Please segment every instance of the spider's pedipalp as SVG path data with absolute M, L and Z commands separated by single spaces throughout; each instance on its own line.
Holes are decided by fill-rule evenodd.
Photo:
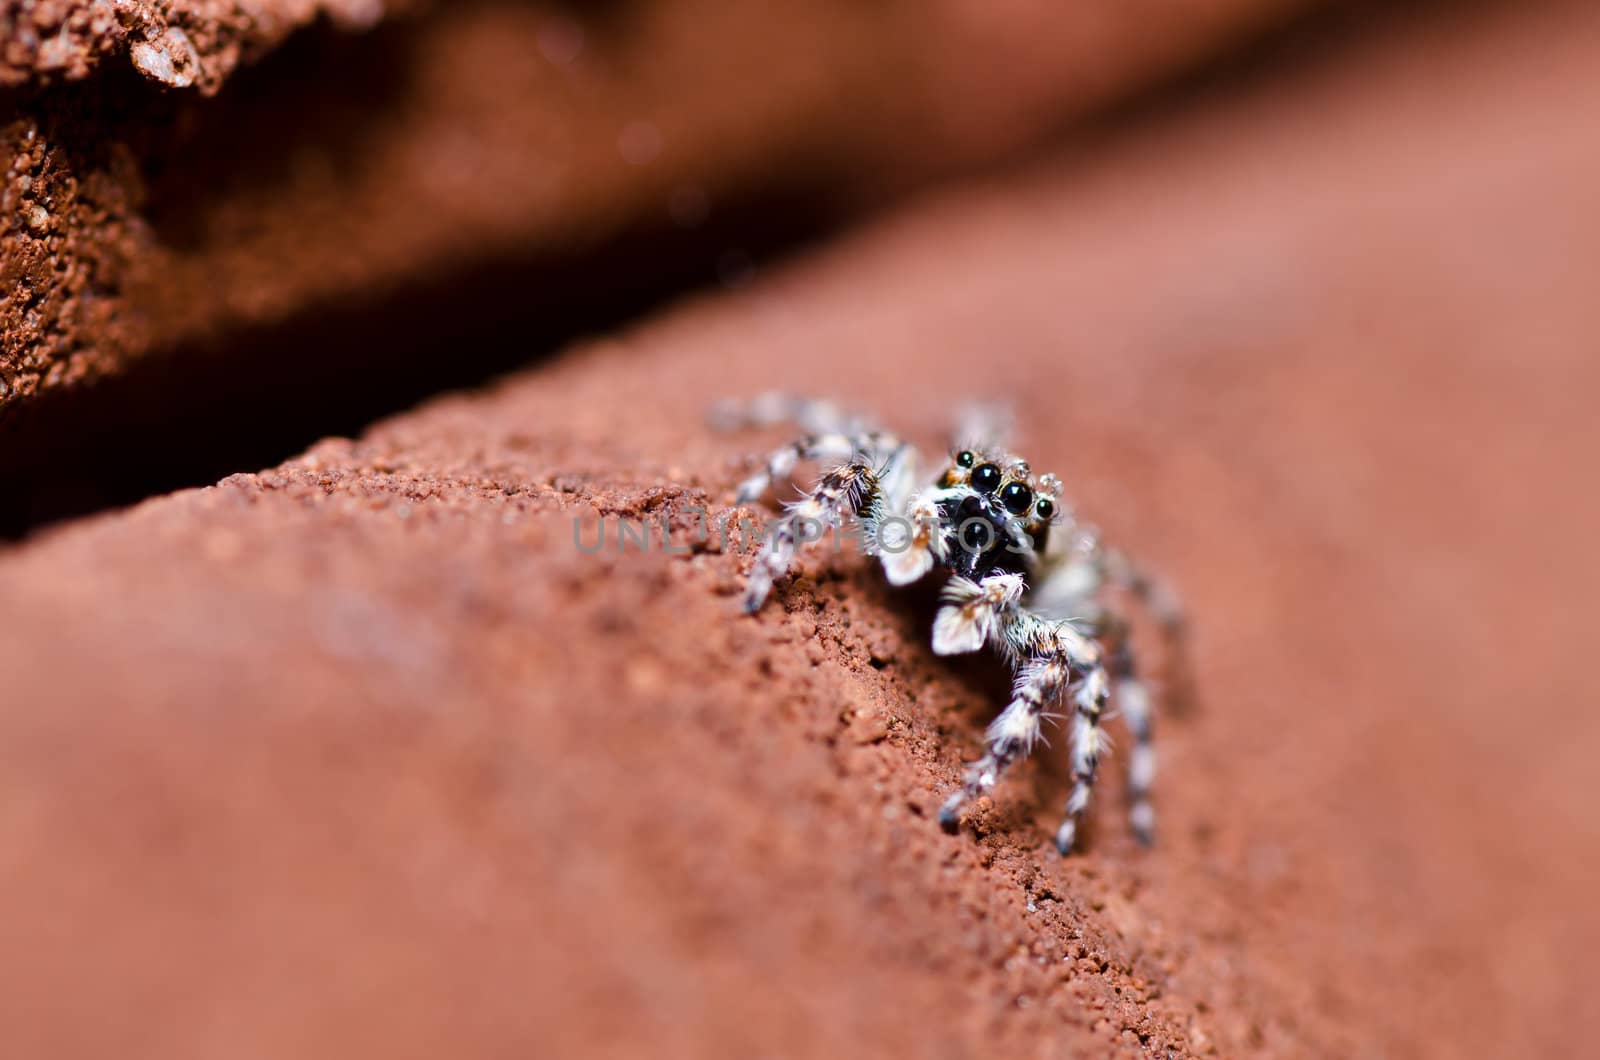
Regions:
M 890 501 L 890 514 L 881 524 L 877 550 L 887 579 L 892 585 L 901 586 L 913 583 L 928 573 L 936 564 L 945 562 L 949 546 L 947 530 L 942 526 L 938 507 L 928 495 L 917 495 L 899 507 Z
M 1026 586 L 1020 575 L 1000 573 L 991 575 L 980 584 L 960 576 L 953 576 L 942 593 L 943 603 L 934 622 L 933 646 L 936 653 L 943 655 L 966 653 L 980 650 L 986 643 L 1005 644 L 1000 628 L 1003 616 L 1017 605 Z

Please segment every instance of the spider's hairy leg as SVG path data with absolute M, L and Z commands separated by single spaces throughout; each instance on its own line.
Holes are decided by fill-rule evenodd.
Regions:
M 1113 680 L 1114 700 L 1134 740 L 1129 759 L 1128 776 L 1129 819 L 1131 830 L 1140 843 L 1147 846 L 1153 844 L 1155 816 L 1149 797 L 1156 766 L 1153 738 L 1153 710 L 1148 689 L 1138 677 L 1135 659 L 1127 638 L 1123 635 L 1110 651 L 1109 667 Z
M 883 455 L 895 453 L 900 447 L 899 441 L 887 433 L 877 431 L 853 434 L 835 432 L 805 436 L 775 450 L 764 460 L 763 468 L 739 484 L 736 493 L 736 502 L 742 504 L 750 503 L 763 495 L 775 479 L 788 475 L 801 460 L 844 462 L 858 455 L 870 461 L 881 459 Z
M 1066 622 L 1046 619 L 1014 604 L 998 610 L 998 627 L 991 637 L 1007 654 L 1020 661 L 1010 702 L 986 731 L 986 754 L 969 768 L 962 785 L 941 808 L 939 822 L 948 832 L 957 829 L 964 805 L 991 790 L 1007 767 L 1027 754 L 1040 736 L 1047 708 L 1070 689 L 1075 712 L 1073 727 L 1073 772 L 1075 787 L 1056 844 L 1063 854 L 1070 851 L 1076 837 L 1077 822 L 1088 802 L 1105 739 L 1098 723 L 1109 692 L 1109 680 L 1097 645 Z
M 1166 700 L 1176 710 L 1190 704 L 1193 691 L 1187 619 L 1180 603 L 1171 589 L 1145 572 L 1124 554 L 1107 548 L 1099 556 L 1101 569 L 1106 580 L 1130 594 L 1157 623 L 1163 635 L 1165 670 L 1163 674 Z
M 715 429 L 727 431 L 753 427 L 767 427 L 785 423 L 795 423 L 806 433 L 861 433 L 869 429 L 863 417 L 851 415 L 830 400 L 778 391 L 768 391 L 748 399 L 728 399 L 717 402 L 709 411 L 708 419 Z
M 1034 570 L 1027 601 L 1028 606 L 1043 617 L 1059 619 L 1076 619 L 1095 614 L 1099 609 L 1097 598 L 1106 579 L 1099 559 L 1081 539 L 1064 549 L 1053 549 L 1040 556 Z
M 884 513 L 903 515 L 914 500 L 918 484 L 917 474 L 920 457 L 915 447 L 908 443 L 898 441 L 884 431 L 868 432 L 868 437 L 885 457 L 878 469 Z
M 1056 846 L 1063 856 L 1070 853 L 1075 843 L 1080 819 L 1089 802 L 1097 775 L 1099 758 L 1107 746 L 1104 732 L 1100 727 L 1100 718 L 1109 694 L 1109 683 L 1104 668 L 1097 665 L 1081 679 L 1073 694 L 1075 713 L 1073 724 L 1072 758 L 1074 787 L 1066 806 L 1064 819 L 1056 834 Z
M 757 556 L 750 573 L 744 603 L 744 611 L 753 613 L 761 607 L 776 580 L 788 571 L 800 546 L 820 539 L 827 529 L 840 526 L 845 517 L 860 515 L 876 508 L 882 502 L 879 481 L 873 466 L 859 458 L 839 465 L 823 475 L 814 489 L 802 499 L 787 506 L 786 514 L 773 525 Z
M 736 503 L 745 504 L 760 498 L 770 486 L 773 480 L 788 475 L 801 460 L 831 460 L 835 462 L 848 460 L 856 451 L 855 441 L 847 435 L 836 433 L 803 436 L 771 452 L 763 462 L 762 468 L 739 484 L 736 491 Z
M 1086 547 L 1055 555 L 1042 564 L 1036 590 L 1028 595 L 1028 604 L 1044 609 L 1054 617 L 1076 616 L 1080 626 L 1091 629 L 1096 640 L 1105 647 L 1113 700 L 1133 738 L 1128 770 L 1129 821 L 1132 831 L 1141 844 L 1150 845 L 1154 834 L 1154 812 L 1149 798 L 1156 766 L 1153 738 L 1153 705 L 1148 687 L 1139 678 L 1127 620 L 1096 599 L 1108 576 L 1104 551 L 1090 538 Z

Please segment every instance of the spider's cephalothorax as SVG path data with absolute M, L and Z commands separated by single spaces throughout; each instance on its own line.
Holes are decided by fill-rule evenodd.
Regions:
M 1026 461 L 976 448 L 958 450 L 937 481 L 938 495 L 934 499 L 940 524 L 953 529 L 956 548 L 942 556 L 948 568 L 968 579 L 978 580 L 995 571 L 1026 574 L 1036 553 L 1044 551 L 1061 484 L 1052 474 L 1035 480 Z
M 879 557 L 888 581 L 899 586 L 916 581 L 937 567 L 950 572 L 933 630 L 933 650 L 942 655 L 994 648 L 1016 671 L 1011 699 L 987 730 L 985 754 L 969 767 L 963 784 L 940 809 L 941 825 L 954 832 L 967 802 L 991 790 L 1005 769 L 1030 751 L 1057 702 L 1070 702 L 1074 786 L 1055 840 L 1063 855 L 1072 849 L 1107 742 L 1099 723 L 1113 697 L 1135 739 L 1129 765 L 1130 821 L 1138 839 L 1150 842 L 1155 818 L 1147 796 L 1154 769 L 1149 694 L 1137 676 L 1126 623 L 1099 599 L 1106 585 L 1124 589 L 1148 605 L 1168 636 L 1168 664 L 1182 665 L 1182 617 L 1171 597 L 1074 519 L 1061 500 L 1061 484 L 1054 475 L 1035 476 L 1027 463 L 1004 450 L 993 423 L 980 430 L 987 442 L 958 447 L 931 482 L 919 479 L 914 448 L 824 403 L 769 393 L 745 406 L 722 405 L 717 416 L 724 426 L 797 420 L 810 434 L 778 450 L 737 490 L 740 503 L 754 501 L 803 458 L 832 464 L 811 492 L 791 504 L 770 531 L 751 569 L 744 607 L 756 612 L 802 546 L 850 519 L 859 522 L 866 551 Z

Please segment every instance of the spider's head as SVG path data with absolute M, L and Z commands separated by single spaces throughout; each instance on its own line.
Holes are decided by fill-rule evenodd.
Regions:
M 977 577 L 996 567 L 1016 569 L 1028 562 L 1024 557 L 1043 548 L 1049 526 L 1057 514 L 1061 485 L 1055 475 L 1034 476 L 1027 462 L 1011 455 L 975 448 L 956 451 L 938 483 L 952 495 L 941 507 L 944 519 L 954 532 L 955 546 L 951 554 L 952 566 L 965 577 Z

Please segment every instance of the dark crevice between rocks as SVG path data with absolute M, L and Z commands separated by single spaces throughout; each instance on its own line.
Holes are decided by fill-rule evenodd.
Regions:
M 10 411 L 0 425 L 0 539 L 16 540 L 48 525 L 278 464 L 328 435 L 357 435 L 371 423 L 440 393 L 484 384 L 498 375 L 536 361 L 582 335 L 613 330 L 683 293 L 737 282 L 757 263 L 837 229 L 864 206 L 824 194 L 825 174 L 795 174 L 788 186 L 752 189 L 741 206 L 723 206 L 699 229 L 635 230 L 587 251 L 497 258 L 334 304 L 309 307 L 276 324 L 142 357 L 121 373 L 83 386 L 49 391 Z M 194 128 L 169 129 L 163 113 L 185 123 L 211 122 L 213 146 L 237 141 L 240 129 L 217 112 L 235 100 L 248 113 L 264 114 L 289 98 L 291 112 L 323 107 L 315 125 L 340 138 L 360 132 L 361 103 L 381 109 L 384 92 L 396 91 L 392 49 L 408 47 L 405 22 L 356 40 L 321 27 L 303 31 L 257 68 L 242 70 L 216 100 L 187 101 L 174 111 L 124 73 L 64 90 L 104 119 L 121 115 L 144 132 L 140 153 L 177 135 L 192 144 Z M 1245 41 L 1221 59 L 1153 85 L 1077 125 L 1068 148 L 1087 152 L 1200 101 L 1216 99 L 1408 20 L 1465 4 L 1412 0 L 1399 4 L 1360 3 L 1314 11 Z M 148 221 L 168 240 L 183 244 L 185 210 L 172 210 L 170 186 L 203 195 L 207 177 L 230 182 L 272 178 L 239 163 L 236 151 L 198 151 L 173 155 L 185 172 L 149 171 Z M 326 69 L 329 48 L 341 56 L 337 107 L 326 99 L 331 86 L 295 80 L 306 70 Z M 97 149 L 90 123 L 68 139 L 84 151 Z
M 547 356 L 577 338 L 613 329 L 688 291 L 742 283 L 758 262 L 828 225 L 799 202 L 766 202 L 758 209 L 724 211 L 723 220 L 695 232 L 661 231 L 631 235 L 579 257 L 492 261 L 379 295 L 308 310 L 272 327 L 142 359 L 130 370 L 78 388 L 47 392 L 17 411 L 7 426 L 0 466 L 0 536 L 13 541 L 47 525 L 283 462 L 326 436 L 354 436 L 375 421 L 446 391 L 473 387 Z
M 795 172 L 791 188 L 766 186 L 757 198 L 720 197 L 707 219 L 688 229 L 662 219 L 617 225 L 612 235 L 578 234 L 561 238 L 559 247 L 508 244 L 474 259 L 442 254 L 436 267 L 383 287 L 301 305 L 282 320 L 253 326 L 222 325 L 178 346 L 147 350 L 115 372 L 78 385 L 49 388 L 0 411 L 0 539 L 15 540 L 51 524 L 280 463 L 327 435 L 358 435 L 369 423 L 445 391 L 475 386 L 543 357 L 584 334 L 612 330 L 684 292 L 741 282 L 757 263 L 836 223 L 839 207 L 814 194 L 821 178 Z M 215 98 L 164 92 L 119 65 L 84 81 L 0 94 L 6 113 L 32 113 L 77 174 L 107 172 L 116 161 L 138 167 L 138 218 L 163 246 L 181 252 L 207 247 L 215 203 L 252 196 L 293 180 L 292 159 L 309 144 L 336 167 L 358 165 L 370 136 L 418 91 L 411 52 L 426 44 L 426 21 L 399 19 L 354 36 L 325 23 L 305 28 L 254 65 L 237 70 Z M 113 246 L 91 265 L 90 289 L 121 272 Z M 620 10 L 587 13 L 598 30 L 619 33 Z M 113 288 L 125 316 L 138 310 L 137 297 Z

